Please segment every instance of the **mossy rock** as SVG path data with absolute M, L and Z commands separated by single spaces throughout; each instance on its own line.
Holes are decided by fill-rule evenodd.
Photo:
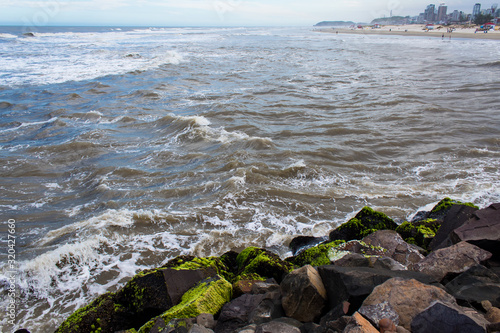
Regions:
M 428 218 L 436 219 L 441 220 L 445 217 L 448 212 L 453 205 L 462 205 L 472 207 L 476 209 L 480 209 L 478 207 L 472 203 L 468 202 L 469 203 L 465 203 L 445 197 L 445 198 L 441 200 L 438 204 L 436 204 L 430 212 L 428 216 Z
M 257 275 L 264 279 L 269 278 L 274 278 L 279 284 L 284 276 L 293 270 L 293 265 L 283 260 L 277 255 L 266 250 L 254 247 L 249 247 L 244 250 L 237 256 L 236 260 L 238 267 L 238 279 L 248 279 L 248 277 Z
M 140 328 L 139 333 L 148 333 L 158 320 L 159 319 L 168 324 L 173 319 L 193 318 L 202 313 L 209 313 L 214 315 L 218 313 L 224 304 L 230 301 L 232 296 L 232 287 L 230 283 L 220 276 L 217 276 L 203 281 L 184 294 L 180 303 L 160 315 L 159 318 L 154 318 Z
M 398 225 L 384 213 L 376 211 L 369 207 L 364 207 L 355 217 L 344 223 L 330 233 L 329 237 L 330 241 L 343 240 L 347 241 L 354 240 L 360 240 L 366 236 L 378 230 L 395 230 Z
M 107 293 L 100 296 L 88 305 L 76 311 L 67 318 L 59 327 L 55 332 L 58 333 L 73 333 L 106 332 L 112 332 L 130 328 L 127 324 L 121 326 L 121 322 L 127 319 L 128 312 L 125 307 L 116 306 L 115 293 Z
M 159 269 L 168 268 L 179 270 L 186 270 L 209 269 L 214 269 L 217 274 L 223 277 L 227 280 L 230 281 L 234 279 L 234 273 L 232 268 L 231 270 L 225 262 L 231 263 L 231 257 L 236 257 L 233 255 L 226 254 L 220 257 L 205 257 L 183 256 L 179 256 L 171 260 L 166 264 Z
M 428 219 L 415 222 L 404 222 L 396 228 L 396 230 L 406 242 L 419 246 L 426 249 L 432 240 L 435 236 L 440 227 L 439 221 L 435 219 Z
M 298 255 L 293 257 L 288 258 L 285 260 L 298 267 L 301 267 L 306 265 L 317 266 L 327 265 L 331 263 L 331 259 L 330 258 L 333 252 L 329 250 L 333 249 L 340 244 L 345 242 L 342 240 L 338 240 L 336 241 L 318 245 L 314 247 L 308 249 L 302 252 Z

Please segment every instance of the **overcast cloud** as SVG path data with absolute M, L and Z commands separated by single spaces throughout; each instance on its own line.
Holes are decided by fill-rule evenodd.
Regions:
M 309 26 L 324 20 L 350 20 L 358 22 L 369 22 L 375 18 L 392 15 L 414 16 L 423 11 L 428 4 L 433 2 L 428 0 L 319 0 L 297 1 L 272 0 L 107 0 L 0 0 L 0 25 L 7 25 L 125 25 L 160 26 L 246 26 L 263 25 L 273 26 L 278 25 Z M 447 3 L 449 13 L 455 9 L 470 13 L 475 1 L 457 1 Z M 483 7 L 491 6 L 491 3 L 482 3 Z M 440 2 L 434 2 L 438 6 Z

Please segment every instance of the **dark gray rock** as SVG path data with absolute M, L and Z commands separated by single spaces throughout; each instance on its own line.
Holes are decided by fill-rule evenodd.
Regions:
M 416 315 L 411 322 L 411 332 L 414 333 L 440 332 L 441 333 L 458 333 L 462 332 L 473 333 L 485 333 L 487 323 L 467 315 L 460 309 L 451 305 L 437 301 L 432 304 L 422 312 Z
M 311 322 L 303 324 L 301 327 L 299 327 L 301 333 L 314 333 L 315 331 L 319 326 L 318 324 Z
M 248 323 L 260 324 L 268 322 L 278 318 L 284 317 L 285 313 L 281 301 L 281 292 L 269 292 L 264 295 L 263 299 L 250 313 L 248 319 Z
M 475 212 L 473 217 L 466 222 L 460 227 L 453 231 L 450 236 L 453 242 L 457 243 L 461 241 L 466 241 L 492 253 L 495 261 L 500 261 L 500 203 L 495 203 L 484 209 L 479 210 Z
M 458 304 L 465 306 L 475 306 L 477 309 L 482 301 L 487 300 L 495 307 L 500 307 L 500 278 L 493 272 L 484 266 L 478 265 L 469 269 L 455 278 L 445 285 L 447 292 L 454 296 L 457 300 Z
M 259 305 L 264 299 L 265 295 L 261 294 L 261 295 L 244 294 L 228 303 L 223 306 L 215 327 L 215 332 L 220 333 L 231 333 L 249 324 L 249 316 Z
M 214 268 L 209 268 L 193 270 L 181 270 L 168 268 L 163 270 L 162 270 L 166 286 L 167 286 L 169 296 L 172 301 L 174 305 L 178 304 L 185 292 L 186 292 L 204 279 L 215 276 L 217 273 Z
M 410 271 L 393 271 L 385 269 L 381 269 L 362 267 L 340 267 L 332 265 L 328 265 L 318 267 L 318 271 L 324 283 L 327 292 L 329 309 L 333 309 L 344 301 L 351 303 L 350 313 L 352 313 L 360 307 L 363 301 L 373 290 L 377 286 L 394 277 L 400 277 L 406 279 L 415 279 L 423 283 L 428 284 L 437 283 L 436 279 L 421 273 Z
M 289 245 L 290 250 L 291 249 L 293 256 L 295 256 L 307 249 L 318 245 L 326 241 L 328 241 L 328 237 L 326 236 L 322 237 L 306 236 L 298 236 L 293 239 Z
M 326 291 L 322 281 L 316 269 L 309 264 L 292 272 L 285 277 L 281 284 L 281 288 L 283 295 L 282 302 L 283 308 L 287 316 L 303 322 L 311 322 L 317 320 L 321 317 L 324 308 L 326 304 Z
M 349 316 L 343 316 L 335 320 L 329 320 L 323 321 L 323 320 L 320 322 L 320 326 L 315 329 L 313 333 L 342 333 L 347 326 L 350 321 L 351 321 L 351 317 Z
M 201 326 L 211 329 L 214 329 L 216 323 L 212 314 L 206 313 L 202 313 L 204 314 L 201 314 L 196 317 L 196 323 Z
M 434 238 L 429 245 L 428 249 L 432 251 L 453 245 L 453 243 L 450 237 L 450 233 L 457 228 L 461 226 L 468 220 L 472 217 L 473 213 L 478 209 L 469 206 L 461 205 L 453 205 L 449 210 L 445 216 L 441 224 L 440 228 Z
M 256 324 L 251 324 L 246 326 L 242 328 L 241 328 L 236 331 L 238 333 L 255 333 L 257 326 Z
M 372 264 L 371 260 L 367 257 L 361 254 L 357 253 L 349 253 L 347 254 L 341 258 L 332 262 L 334 265 L 344 267 L 370 267 L 373 265 Z
M 269 292 L 279 292 L 280 290 L 280 285 L 275 282 L 276 281 L 272 282 L 257 281 L 252 285 L 251 292 L 253 294 L 265 294 Z
M 210 329 L 200 325 L 196 324 L 194 324 L 188 332 L 189 333 L 214 333 L 214 331 Z

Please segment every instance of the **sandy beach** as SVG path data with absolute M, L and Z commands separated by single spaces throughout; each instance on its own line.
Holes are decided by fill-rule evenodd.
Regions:
M 370 27 L 366 27 L 362 29 L 338 28 L 335 27 L 319 29 L 323 32 L 345 34 L 361 34 L 370 35 L 374 34 L 379 35 L 393 35 L 416 36 L 425 36 L 450 39 L 457 38 L 466 38 L 485 39 L 500 40 L 500 31 L 489 31 L 485 33 L 482 31 L 476 31 L 476 27 L 470 28 L 457 27 L 452 33 L 447 32 L 447 27 L 443 27 L 438 29 L 425 31 L 425 25 L 417 25 L 413 24 L 411 25 L 392 25 L 382 26 L 381 28 L 373 29 Z

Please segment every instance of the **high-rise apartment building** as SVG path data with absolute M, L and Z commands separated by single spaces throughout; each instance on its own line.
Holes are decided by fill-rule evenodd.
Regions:
M 424 13 L 425 15 L 425 20 L 429 22 L 434 22 L 436 18 L 435 13 L 435 5 L 433 4 L 429 4 L 431 5 L 428 5 Z
M 447 6 L 443 3 L 442 2 L 438 8 L 437 22 L 438 21 L 445 21 L 447 17 Z
M 476 3 L 473 8 L 472 17 L 473 20 L 477 15 L 481 13 L 481 5 L 480 3 Z

